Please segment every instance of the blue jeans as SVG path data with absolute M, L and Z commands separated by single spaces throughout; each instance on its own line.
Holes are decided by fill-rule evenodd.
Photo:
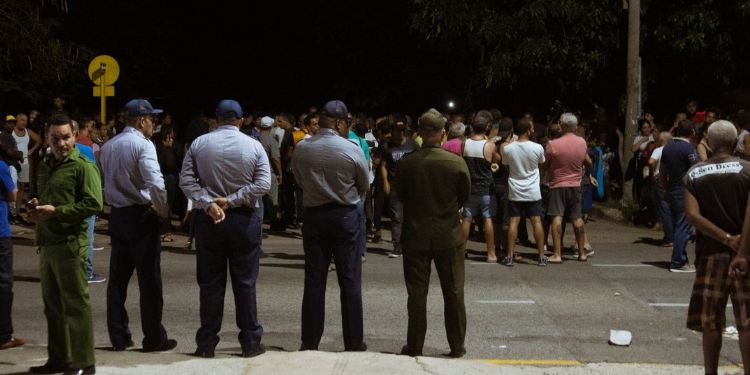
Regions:
M 654 186 L 651 192 L 653 203 L 657 210 L 661 219 L 665 242 L 670 243 L 674 241 L 674 228 L 672 214 L 669 205 L 667 201 L 668 197 L 663 198 L 660 194 L 660 187 Z
M 674 228 L 674 235 L 673 250 L 670 267 L 673 268 L 680 268 L 688 262 L 688 258 L 686 249 L 690 234 L 691 227 L 687 220 L 686 216 L 684 200 L 684 191 L 682 187 L 678 189 L 674 189 L 668 193 L 667 200 L 671 211 Z
M 93 271 L 93 266 L 92 262 L 93 258 L 94 236 L 94 229 L 96 216 L 94 215 L 88 218 L 87 217 L 88 229 L 89 244 L 88 253 L 88 257 L 86 261 L 86 269 L 87 275 L 89 279 L 93 276 L 94 272 Z

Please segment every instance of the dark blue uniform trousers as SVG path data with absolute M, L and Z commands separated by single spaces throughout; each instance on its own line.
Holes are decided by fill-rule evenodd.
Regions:
M 136 205 L 122 208 L 112 208 L 109 227 L 112 246 L 109 281 L 107 288 L 107 323 L 112 346 L 124 346 L 132 339 L 128 326 L 129 320 L 125 306 L 128 284 L 135 269 L 137 273 L 140 297 L 140 310 L 144 337 L 142 343 L 144 349 L 160 348 L 167 340 L 167 335 L 162 323 L 163 300 L 160 264 L 160 240 L 159 235 L 160 219 L 148 206 Z
M 231 279 L 236 308 L 236 324 L 240 330 L 238 338 L 243 351 L 254 351 L 259 347 L 263 330 L 257 319 L 256 282 L 258 276 L 261 238 L 261 221 L 252 209 L 241 208 L 226 210 L 226 219 L 218 224 L 214 224 L 212 219 L 201 210 L 196 217 L 195 234 L 197 253 L 197 279 L 200 289 L 200 313 L 201 325 L 196 335 L 196 342 L 199 351 L 212 351 L 219 342 L 218 334 L 222 324 L 227 274 L 228 267 Z
M 302 326 L 301 335 L 303 349 L 317 350 L 324 330 L 325 312 L 325 294 L 329 265 L 332 257 L 335 263 L 338 281 L 341 292 L 340 296 L 342 309 L 343 335 L 345 350 L 354 351 L 363 349 L 363 314 L 361 288 L 361 256 L 363 251 L 361 241 L 364 229 L 362 212 L 355 206 L 326 205 L 317 207 L 306 207 L 304 212 L 303 243 L 305 255 L 305 271 L 304 292 L 302 308 Z

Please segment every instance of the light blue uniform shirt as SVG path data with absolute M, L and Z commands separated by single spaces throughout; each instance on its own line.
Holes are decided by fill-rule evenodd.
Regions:
M 358 204 L 369 188 L 368 171 L 368 164 L 361 149 L 331 129 L 321 128 L 315 135 L 302 141 L 297 144 L 292 160 L 292 169 L 297 183 L 303 188 L 303 207 L 314 207 L 328 204 L 351 205 Z
M 242 133 L 235 125 L 224 124 L 207 134 L 200 136 L 193 142 L 184 159 L 180 177 L 180 186 L 187 198 L 193 200 L 196 209 L 204 209 L 212 203 L 215 197 L 226 197 L 230 207 L 258 207 L 257 203 L 271 188 L 271 176 L 269 160 L 261 143 Z
M 150 205 L 162 217 L 168 217 L 169 208 L 167 202 L 167 192 L 158 161 L 156 150 L 154 144 L 135 128 L 128 126 L 119 134 L 103 145 L 100 154 L 100 159 L 104 180 L 104 187 L 105 199 L 111 207 L 120 208 L 135 205 Z

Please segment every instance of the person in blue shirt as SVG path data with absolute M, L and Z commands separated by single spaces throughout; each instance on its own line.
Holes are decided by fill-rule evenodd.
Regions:
M 690 235 L 691 227 L 687 219 L 685 208 L 685 189 L 684 178 L 691 166 L 700 161 L 695 146 L 689 141 L 696 131 L 691 121 L 683 120 L 678 125 L 672 142 L 664 146 L 662 153 L 660 168 L 660 177 L 665 187 L 666 185 L 667 200 L 673 218 L 674 232 L 673 250 L 670 267 L 670 272 L 695 272 L 695 268 L 689 264 L 686 248 Z
M 86 263 L 86 269 L 89 284 L 94 283 L 103 283 L 107 279 L 95 273 L 93 269 L 94 232 L 96 216 L 94 215 L 87 219 L 88 226 L 89 248 L 88 257 Z M 76 147 L 82 155 L 83 155 L 95 164 L 96 164 L 95 154 L 94 153 L 93 148 L 87 145 L 77 142 Z M 77 121 L 73 121 L 72 123 L 74 131 L 78 133 L 79 125 Z
M 8 202 L 15 202 L 17 189 L 15 184 L 12 179 L 9 166 L 4 161 L 0 160 L 0 188 L 2 199 L 0 202 L 0 350 L 8 349 L 25 344 L 24 340 L 14 337 L 12 323 L 11 315 L 13 296 L 12 288 L 13 286 L 13 248 L 11 238 L 11 231 L 8 216 Z

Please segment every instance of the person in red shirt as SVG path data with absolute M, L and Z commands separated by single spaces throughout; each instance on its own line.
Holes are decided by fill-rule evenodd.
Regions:
M 554 254 L 549 260 L 550 263 L 562 263 L 561 250 L 561 227 L 563 218 L 573 223 L 576 240 L 579 249 L 585 249 L 586 238 L 582 216 L 582 196 L 581 183 L 584 164 L 590 168 L 592 163 L 587 153 L 587 145 L 584 139 L 576 135 L 578 124 L 578 119 L 573 113 L 563 113 L 560 119 L 563 135 L 548 143 L 545 154 L 547 172 L 549 180 L 550 194 L 547 215 L 552 218 L 551 230 L 553 238 Z M 585 251 L 580 251 L 578 261 L 587 261 L 587 255 Z

